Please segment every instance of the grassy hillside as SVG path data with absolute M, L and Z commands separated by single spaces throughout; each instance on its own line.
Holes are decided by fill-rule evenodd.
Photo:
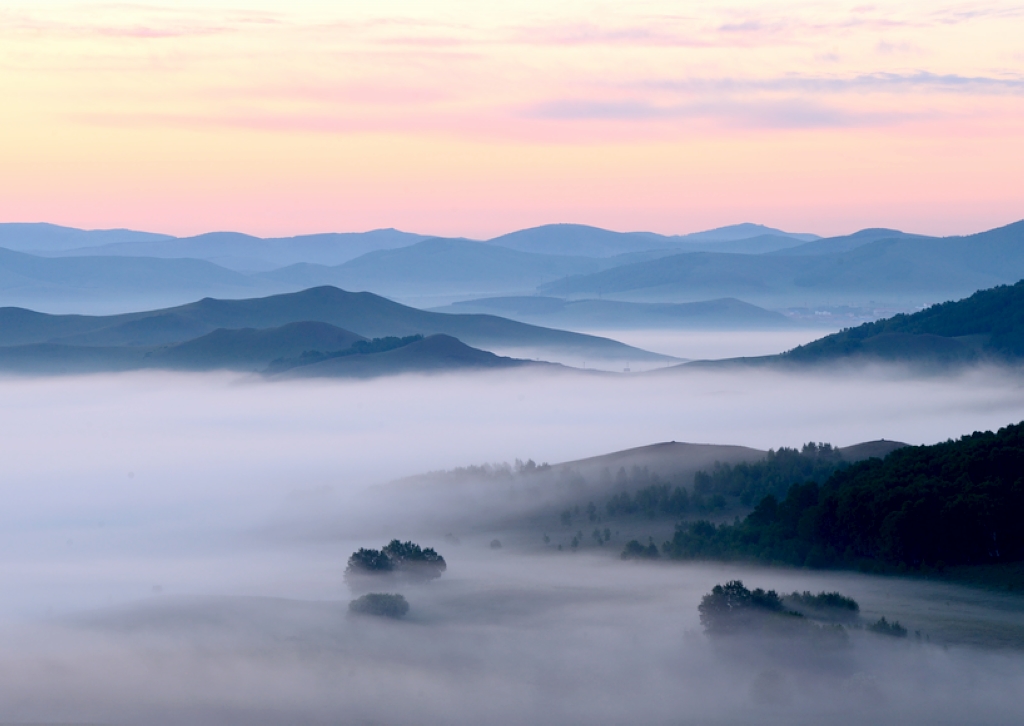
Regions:
M 978 292 L 966 299 L 939 304 L 914 314 L 905 314 L 844 330 L 797 348 L 778 357 L 779 360 L 806 363 L 857 357 L 872 357 L 893 360 L 948 362 L 965 362 L 988 359 L 1007 361 L 1017 361 L 1024 357 L 1024 279 L 1011 286 L 1002 286 Z

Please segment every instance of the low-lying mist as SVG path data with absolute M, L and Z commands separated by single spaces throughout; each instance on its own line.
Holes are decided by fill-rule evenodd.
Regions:
M 0 721 L 174 723 L 731 723 L 766 722 L 1019 723 L 1024 655 L 966 647 L 945 636 L 954 620 L 969 628 L 1011 628 L 1023 617 L 1015 599 L 911 580 L 714 565 L 664 566 L 621 562 L 615 549 L 548 555 L 517 545 L 517 532 L 493 532 L 505 546 L 491 549 L 492 534 L 462 534 L 461 544 L 415 522 L 437 513 L 403 507 L 401 488 L 374 486 L 423 471 L 521 458 L 554 463 L 667 440 L 744 445 L 764 449 L 823 440 L 841 446 L 881 437 L 925 444 L 1024 419 L 1024 389 L 1016 375 L 983 368 L 950 377 L 914 378 L 898 370 L 863 370 L 834 376 L 753 371 L 689 371 L 643 377 L 530 371 L 347 381 L 269 382 L 247 376 L 158 374 L 0 380 L 3 507 L 0 511 L 0 638 Z M 866 614 L 885 614 L 935 637 L 894 642 L 856 630 L 847 651 L 823 666 L 801 650 L 777 660 L 756 643 L 734 649 L 709 642 L 700 631 L 696 604 L 714 584 L 739 577 L 753 587 L 842 591 L 860 600 Z M 404 591 L 412 610 L 402 622 L 349 617 L 342 570 L 356 547 L 378 547 L 395 536 L 438 548 L 449 568 L 439 581 Z M 337 522 L 325 536 L 324 518 Z
M 632 346 L 690 360 L 713 360 L 729 358 L 771 355 L 782 353 L 835 332 L 836 328 L 795 327 L 791 329 L 742 331 L 732 330 L 677 330 L 637 329 L 615 330 L 581 329 L 577 332 L 609 337 Z

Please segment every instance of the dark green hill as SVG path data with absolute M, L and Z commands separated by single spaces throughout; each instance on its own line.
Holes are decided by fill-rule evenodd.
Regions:
M 599 359 L 672 362 L 671 358 L 633 348 L 609 339 L 530 325 L 491 315 L 452 315 L 430 312 L 408 307 L 371 293 L 353 293 L 331 287 L 320 287 L 294 293 L 239 300 L 205 299 L 179 307 L 113 316 L 51 316 L 10 308 L 0 309 L 0 346 L 49 342 L 82 345 L 136 345 L 141 340 L 146 345 L 163 345 L 181 342 L 219 329 L 271 328 L 302 321 L 323 322 L 371 338 L 375 337 L 444 334 L 453 336 L 475 347 L 527 348 L 593 360 Z
M 1016 424 L 996 432 L 978 433 L 931 446 L 902 447 L 882 459 L 873 459 L 839 470 L 820 486 L 814 482 L 793 485 L 782 501 L 767 495 L 743 522 L 717 526 L 703 521 L 679 526 L 673 540 L 665 545 L 666 554 L 679 558 L 739 558 L 813 566 L 918 568 L 937 568 L 957 564 L 1007 563 L 1024 560 L 1024 424 Z
M 278 375 L 283 378 L 345 377 L 361 378 L 404 373 L 418 373 L 452 371 L 472 369 L 494 369 L 549 365 L 499 356 L 466 345 L 457 339 L 447 335 L 436 334 L 397 348 L 378 353 L 336 357 L 308 365 L 300 365 L 289 369 Z
M 799 347 L 773 359 L 788 362 L 810 363 L 852 358 L 875 358 L 891 360 L 944 363 L 969 362 L 979 360 L 1018 361 L 1024 357 L 1024 279 L 1011 286 L 1002 286 L 978 292 L 966 299 L 939 304 L 914 314 L 903 314 L 841 331 Z
M 232 369 L 241 370 L 263 370 L 273 361 L 282 358 L 296 358 L 308 351 L 333 352 L 351 348 L 353 344 L 366 338 L 326 323 L 305 321 L 268 329 L 219 329 L 198 338 L 154 351 L 146 356 L 147 364 L 159 368 L 198 370 Z

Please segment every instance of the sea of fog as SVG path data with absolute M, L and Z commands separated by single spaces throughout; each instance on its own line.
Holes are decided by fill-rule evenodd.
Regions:
M 709 360 L 778 354 L 833 333 L 835 329 L 826 329 L 797 327 L 793 329 L 781 330 L 732 331 L 728 330 L 660 330 L 640 329 L 618 330 L 578 330 L 581 332 L 611 338 L 635 347 L 689 360 Z
M 698 723 L 1020 723 L 1024 653 L 966 633 L 1015 632 L 1024 622 L 1019 599 L 940 584 L 850 574 L 751 569 L 728 565 L 641 565 L 619 561 L 612 550 L 547 555 L 511 545 L 490 549 L 490 536 L 464 535 L 458 545 L 438 532 L 410 532 L 399 489 L 374 486 L 423 471 L 526 458 L 554 463 L 667 440 L 769 447 L 796 446 L 810 440 L 846 445 L 881 438 L 924 444 L 1024 420 L 1024 386 L 1018 377 L 988 368 L 949 377 L 915 378 L 903 371 L 873 369 L 831 375 L 709 370 L 624 376 L 526 371 L 345 381 L 268 382 L 248 376 L 147 373 L 74 377 L 0 379 L 0 644 L 0 723 Z M 860 600 L 866 616 L 888 615 L 925 634 L 897 642 L 856 631 L 847 650 L 824 663 L 812 652 L 778 653 L 754 643 L 725 649 L 700 634 L 696 606 L 712 585 L 733 578 L 782 591 L 838 589 Z M 345 559 L 358 546 L 378 547 L 393 537 L 415 538 L 442 551 L 450 567 L 439 581 L 405 592 L 413 608 L 406 622 L 384 622 L 346 617 Z M 326 514 L 339 522 L 330 534 L 303 521 L 320 522 Z

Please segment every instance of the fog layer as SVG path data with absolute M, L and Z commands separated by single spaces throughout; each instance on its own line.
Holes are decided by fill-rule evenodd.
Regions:
M 778 448 L 813 440 L 845 445 L 882 437 L 924 444 L 1024 419 L 1024 389 L 1015 377 L 988 369 L 949 378 L 912 379 L 898 372 L 862 372 L 834 376 L 702 371 L 636 377 L 525 372 L 383 379 L 369 382 L 302 382 L 271 384 L 247 377 L 146 374 L 76 378 L 0 380 L 2 477 L 0 481 L 0 638 L 0 721 L 175 723 L 672 723 L 821 722 L 962 723 L 981 713 L 991 724 L 1020 721 L 1021 656 L 939 646 L 951 611 L 935 613 L 936 591 L 894 580 L 707 567 L 647 567 L 582 553 L 544 556 L 514 545 L 493 551 L 476 535 L 446 543 L 441 532 L 411 532 L 398 489 L 378 488 L 372 513 L 352 508 L 370 486 L 422 471 L 518 458 L 557 462 L 670 439 Z M 711 585 L 739 576 L 751 586 L 848 590 L 870 614 L 887 614 L 936 637 L 932 642 L 893 643 L 857 632 L 847 653 L 826 668 L 809 667 L 800 653 L 787 662 L 717 647 L 698 632 L 696 604 Z M 449 571 L 435 584 L 406 591 L 412 610 L 404 623 L 363 622 L 345 617 L 344 562 L 353 549 L 416 536 L 449 559 Z M 1013 602 L 954 592 L 960 620 L 1010 632 L 1021 616 Z M 339 523 L 330 537 L 300 526 L 326 513 Z M 285 515 L 293 526 L 285 539 L 271 526 Z

